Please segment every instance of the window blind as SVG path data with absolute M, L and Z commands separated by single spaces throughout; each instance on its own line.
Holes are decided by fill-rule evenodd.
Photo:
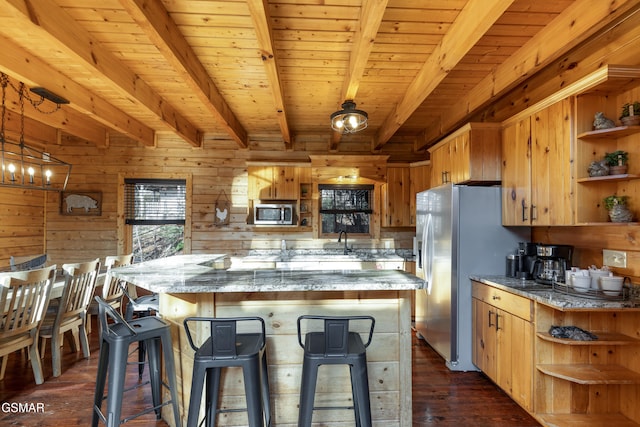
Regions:
M 125 224 L 137 225 L 185 224 L 186 186 L 186 180 L 178 179 L 125 179 Z

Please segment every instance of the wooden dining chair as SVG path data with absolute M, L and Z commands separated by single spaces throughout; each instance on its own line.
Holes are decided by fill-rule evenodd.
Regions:
M 47 307 L 52 286 L 55 280 L 56 266 L 54 265 L 42 269 L 20 272 L 16 272 L 5 278 L 0 288 L 0 353 L 2 360 L 0 371 L 0 381 L 4 378 L 9 353 L 28 348 L 36 384 L 43 384 L 44 378 L 38 348 L 38 339 L 39 329 Z
M 88 262 L 72 264 L 66 264 L 62 266 L 65 278 L 63 294 L 57 306 L 57 310 L 52 313 L 47 313 L 40 328 L 41 350 L 41 356 L 44 357 L 47 340 L 51 340 L 53 376 L 57 377 L 61 375 L 61 348 L 63 344 L 65 335 L 70 336 L 69 341 L 73 352 L 78 352 L 80 345 L 85 358 L 89 358 L 90 354 L 86 328 L 87 312 L 89 305 L 93 298 L 97 278 L 100 268 L 100 260 L 96 259 Z
M 105 259 L 105 266 L 107 270 L 101 292 L 101 298 L 122 313 L 121 306 L 124 293 L 122 288 L 119 283 L 119 279 L 115 278 L 110 273 L 110 269 L 130 265 L 132 262 L 133 254 L 126 254 L 128 255 L 108 256 Z M 91 333 L 91 316 L 98 314 L 98 305 L 93 299 L 88 310 L 87 321 L 87 332 Z

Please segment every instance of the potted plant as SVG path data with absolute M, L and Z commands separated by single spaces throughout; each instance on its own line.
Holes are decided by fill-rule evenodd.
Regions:
M 628 200 L 628 196 L 624 196 L 610 195 L 604 199 L 604 206 L 608 211 L 611 222 L 615 222 L 619 223 L 626 222 L 631 222 L 633 218 L 633 215 L 629 209 L 627 204 Z
M 623 125 L 628 126 L 635 126 L 640 125 L 640 102 L 636 101 L 632 103 L 625 103 L 622 108 L 620 119 Z
M 604 159 L 609 167 L 609 175 L 615 175 L 626 174 L 628 167 L 627 163 L 628 159 L 628 153 L 622 150 L 618 150 L 611 153 L 605 153 Z

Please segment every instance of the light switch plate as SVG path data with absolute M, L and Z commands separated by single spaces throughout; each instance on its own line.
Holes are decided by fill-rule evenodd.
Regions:
M 603 252 L 603 265 L 607 266 L 614 267 L 626 268 L 627 264 L 627 255 L 625 251 L 612 250 L 604 249 Z

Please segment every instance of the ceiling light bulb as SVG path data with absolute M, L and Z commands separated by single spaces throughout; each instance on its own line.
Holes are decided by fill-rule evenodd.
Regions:
M 358 126 L 359 122 L 357 117 L 354 115 L 349 115 L 348 118 L 349 124 L 352 129 L 354 129 Z
M 35 174 L 35 171 L 33 167 L 29 167 L 28 169 L 28 173 L 31 177 L 32 176 Z
M 15 166 L 16 165 L 10 164 L 8 166 L 8 170 L 10 173 L 14 173 L 16 169 Z
M 341 129 L 344 125 L 344 121 L 342 120 L 337 120 L 335 124 L 337 128 Z

